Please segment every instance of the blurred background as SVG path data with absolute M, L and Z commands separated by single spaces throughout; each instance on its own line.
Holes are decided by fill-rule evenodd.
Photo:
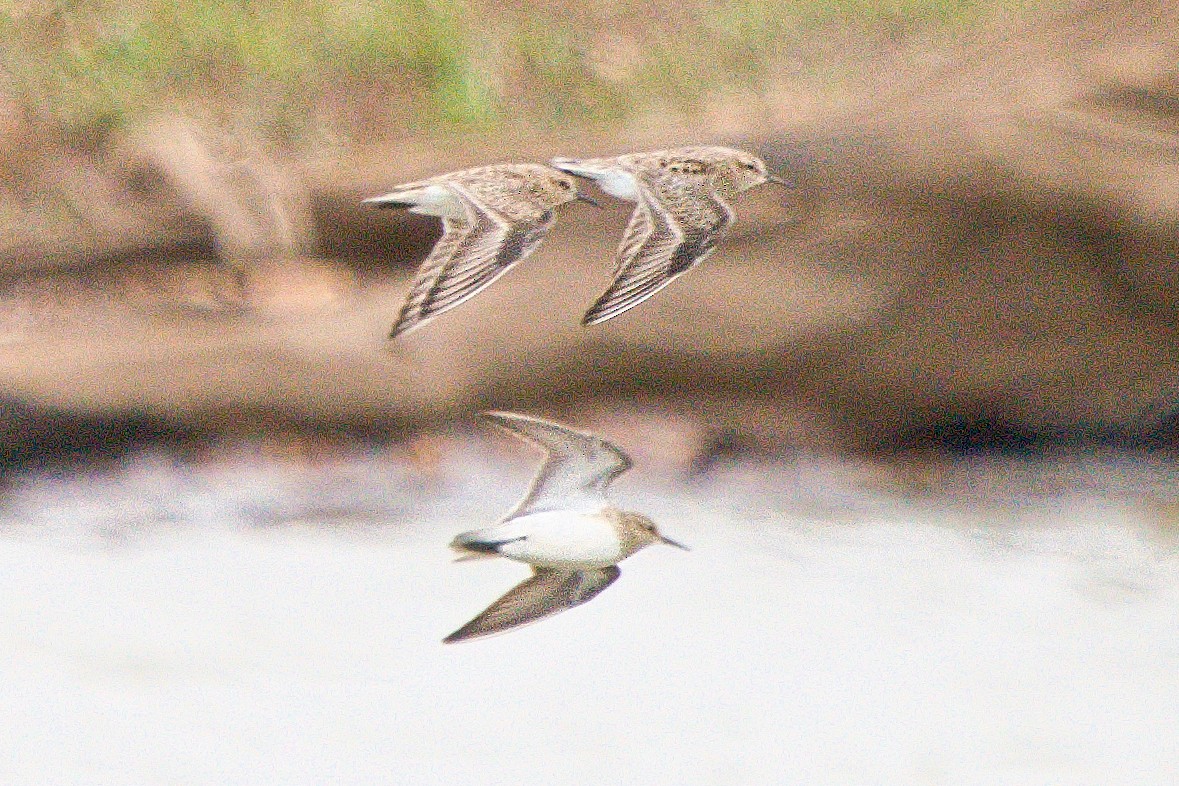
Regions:
M 522 3 L 339 0 L 32 2 L 0 3 L 0 425 L 0 668 L 15 729 L 5 782 L 325 782 L 517 782 L 531 778 L 646 783 L 1176 783 L 1179 757 L 1151 735 L 1179 725 L 1179 502 L 1174 459 L 1179 436 L 1179 3 L 1164 0 L 1046 3 L 1029 0 L 862 0 Z M 570 207 L 538 251 L 491 288 L 389 347 L 384 341 L 414 271 L 440 233 L 436 220 L 358 206 L 398 183 L 478 164 L 604 155 L 699 142 L 756 150 L 794 189 L 757 188 L 738 199 L 739 221 L 711 258 L 637 309 L 589 330 L 578 319 L 606 285 L 629 205 L 603 195 L 604 211 Z M 525 410 L 597 430 L 636 456 L 619 496 L 698 549 L 689 556 L 644 554 L 619 587 L 576 613 L 454 653 L 436 641 L 520 578 L 513 566 L 449 567 L 444 546 L 454 532 L 495 520 L 527 485 L 533 454 L 477 425 L 481 408 Z M 603 676 L 599 648 L 615 651 L 614 670 Z
M 4 415 L 7 469 L 78 430 L 105 444 L 141 431 L 149 436 L 287 431 L 390 433 L 461 417 L 480 407 L 651 406 L 675 411 L 725 439 L 776 452 L 794 447 L 891 452 L 903 447 L 1016 447 L 1070 441 L 1159 446 L 1173 444 L 1179 427 L 1179 261 L 1174 8 L 1166 3 L 1035 5 L 957 0 L 820 4 L 690 3 L 673 8 L 621 2 L 583 8 L 363 2 L 360 3 L 31 3 L 5 11 L 0 175 Z M 607 211 L 571 211 L 539 256 L 461 310 L 382 353 L 382 340 L 415 269 L 439 233 L 436 219 L 361 210 L 357 202 L 403 181 L 480 163 L 606 154 L 691 142 L 727 142 L 755 149 L 798 188 L 751 191 L 723 254 L 644 308 L 592 331 L 576 318 L 605 286 L 628 207 L 613 199 Z

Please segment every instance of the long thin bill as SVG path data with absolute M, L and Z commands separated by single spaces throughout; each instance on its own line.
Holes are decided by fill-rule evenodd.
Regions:
M 789 188 L 793 188 L 796 184 L 794 182 L 787 180 L 779 176 L 767 173 L 766 178 L 767 181 Z
M 666 544 L 687 551 L 691 551 L 688 547 L 680 543 L 665 536 L 661 535 L 659 537 L 661 542 Z
M 596 200 L 589 196 L 579 192 L 575 198 L 577 201 L 581 201 L 592 205 L 596 207 L 601 208 L 601 204 Z

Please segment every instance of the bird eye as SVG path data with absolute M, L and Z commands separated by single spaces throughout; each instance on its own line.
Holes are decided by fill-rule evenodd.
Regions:
M 741 162 L 742 167 L 748 170 L 756 170 L 757 168 L 755 164 L 748 162 Z

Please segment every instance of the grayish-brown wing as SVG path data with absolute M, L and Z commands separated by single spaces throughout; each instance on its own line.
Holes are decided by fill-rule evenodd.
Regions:
M 672 173 L 643 175 L 638 178 L 640 197 L 620 245 L 615 280 L 584 315 L 583 325 L 591 325 L 606 321 L 638 305 L 707 257 L 735 217 L 733 210 L 724 200 L 715 195 L 705 177 Z
M 494 423 L 544 450 L 547 454 L 533 481 L 529 491 L 505 519 L 541 512 L 559 510 L 597 511 L 607 506 L 606 491 L 612 481 L 632 466 L 631 460 L 621 449 L 599 436 L 574 430 L 556 423 L 520 414 L 507 412 L 486 412 L 485 416 Z
M 543 568 L 534 568 L 534 574 L 497 600 L 472 620 L 445 638 L 443 643 L 451 643 L 501 632 L 545 618 L 589 601 L 616 580 L 621 573 L 617 565 L 602 568 L 573 571 L 561 571 Z
M 676 236 L 673 230 L 664 222 L 657 228 L 651 211 L 641 194 L 631 215 L 615 256 L 613 273 L 616 277 L 623 269 L 629 259 L 633 258 L 642 244 L 651 242 L 653 249 L 656 243 L 672 245 L 676 242 Z M 661 246 L 658 251 L 664 251 Z
M 491 284 L 515 264 L 532 252 L 551 227 L 554 220 L 552 211 L 543 211 L 532 221 L 509 221 L 496 211 L 488 209 L 459 186 L 452 184 L 451 188 L 460 197 L 466 213 L 466 218 L 443 218 L 443 235 L 422 265 L 396 321 L 389 334 L 390 339 L 410 331 L 436 316 L 466 301 Z

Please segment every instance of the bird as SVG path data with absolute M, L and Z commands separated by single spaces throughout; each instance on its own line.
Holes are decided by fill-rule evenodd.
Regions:
M 387 337 L 391 340 L 407 333 L 474 296 L 535 250 L 555 222 L 553 209 L 574 199 L 597 205 L 595 200 L 579 192 L 572 176 L 542 164 L 516 163 L 475 167 L 400 185 L 387 194 L 362 200 L 363 205 L 379 208 L 408 208 L 410 212 L 440 217 L 444 232 L 418 270 L 409 293 Z
M 602 323 L 642 303 L 679 276 L 706 259 L 737 215 L 728 201 L 745 190 L 766 182 L 789 186 L 788 181 L 769 172 L 763 160 L 746 151 L 720 146 L 692 146 L 593 159 L 552 158 L 550 163 L 559 170 L 594 181 L 606 194 L 637 203 L 617 251 L 615 277 L 607 289 L 586 312 L 581 323 L 587 326 Z
M 512 412 L 496 411 L 483 413 L 484 417 L 513 435 L 542 449 L 546 455 L 526 495 L 496 526 L 459 533 L 450 544 L 460 560 L 499 556 L 531 565 L 533 574 L 442 641 L 452 643 L 500 632 L 556 614 L 591 600 L 621 575 L 617 563 L 646 546 L 659 542 L 686 550 L 686 546 L 661 534 L 652 520 L 642 514 L 618 509 L 606 497 L 607 486 L 633 465 L 624 451 L 601 437 L 539 418 Z

